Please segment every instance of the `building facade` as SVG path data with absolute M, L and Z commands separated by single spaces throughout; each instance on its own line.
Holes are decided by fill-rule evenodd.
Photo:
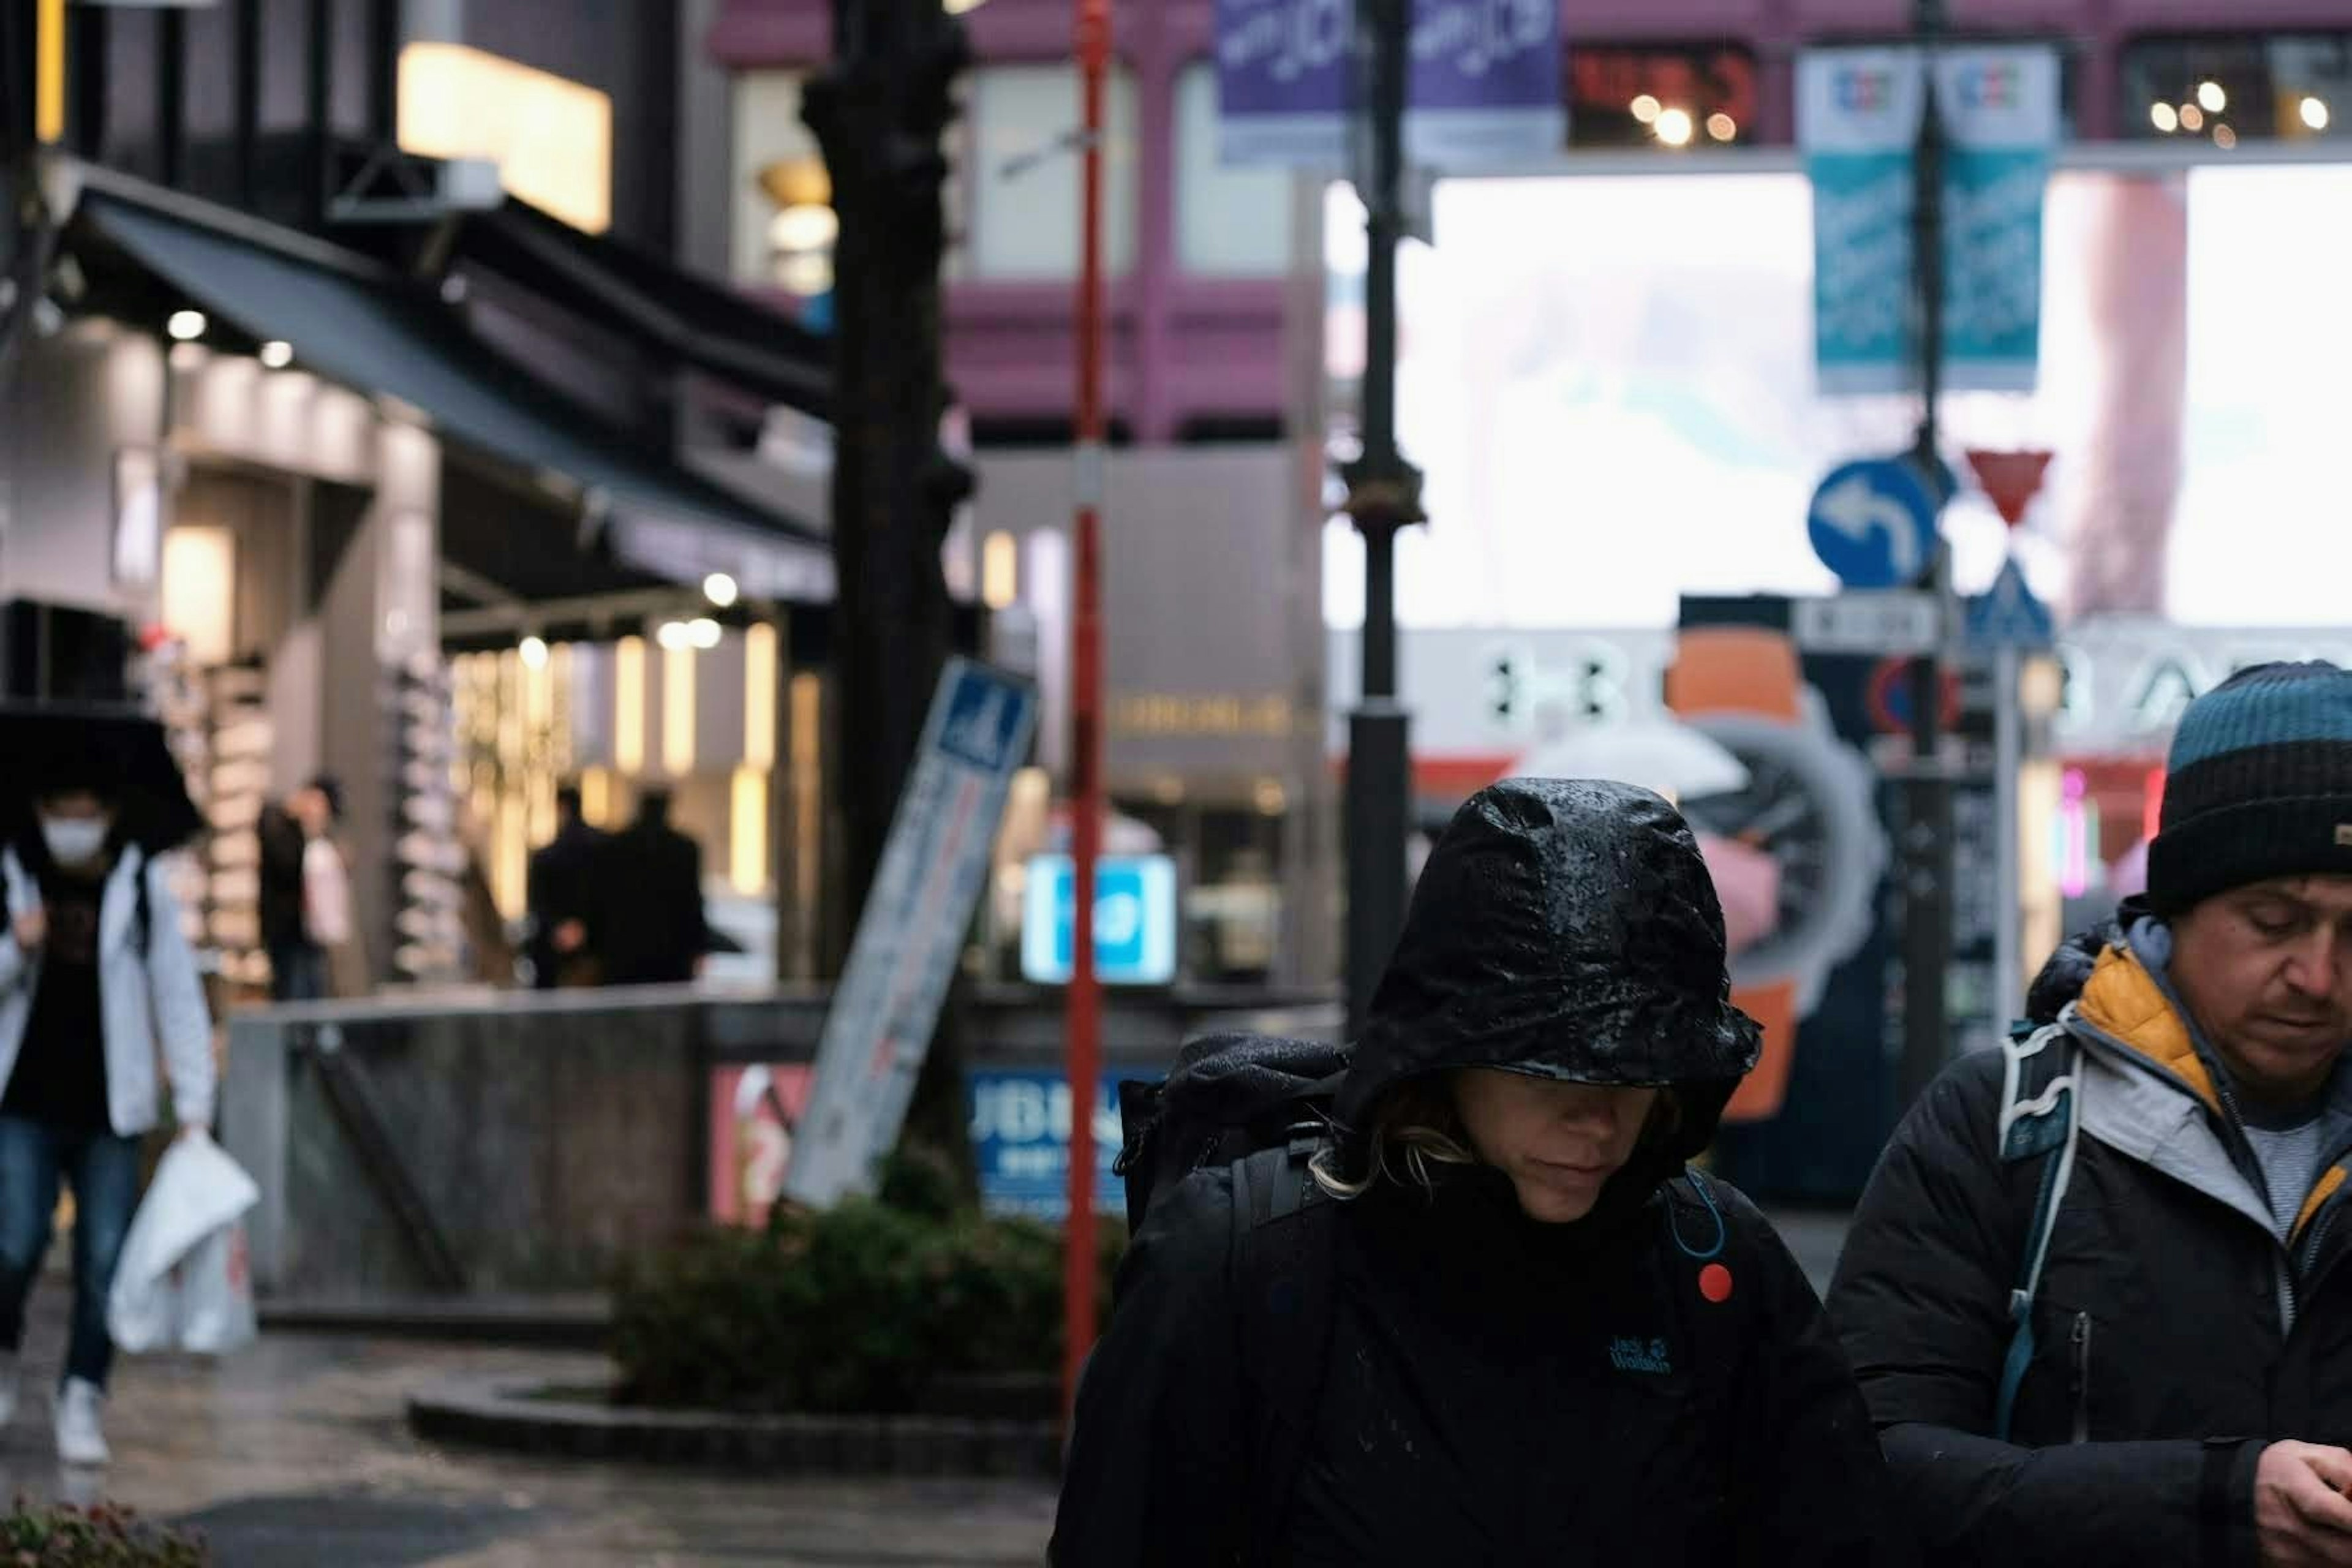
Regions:
M 0 315 L 8 360 L 0 457 L 0 595 L 113 615 L 154 642 L 216 838 L 206 847 L 209 921 L 230 980 L 263 978 L 251 927 L 251 819 L 259 804 L 323 770 L 342 781 L 365 968 L 373 981 L 460 975 L 455 882 L 474 860 L 509 916 L 521 912 L 524 858 L 551 830 L 557 777 L 600 758 L 569 744 L 571 644 L 613 648 L 659 637 L 666 685 L 765 653 L 766 680 L 733 679 L 736 724 L 775 735 L 793 608 L 830 605 L 831 559 L 819 526 L 741 478 L 696 473 L 680 457 L 681 433 L 704 402 L 786 406 L 821 422 L 829 372 L 814 335 L 675 267 L 679 12 L 668 4 L 488 5 L 383 0 L 229 0 L 195 9 L 78 5 L 68 10 L 65 123 L 39 149 L 12 136 L 9 172 L 42 192 L 41 221 Z M 776 760 L 740 737 L 716 765 L 688 735 L 604 780 L 616 816 L 641 788 L 676 789 L 719 881 L 767 890 Z M 458 758 L 449 653 L 497 647 L 517 702 L 484 721 L 493 738 Z M 662 705 L 640 683 L 636 713 L 605 712 L 583 733 L 680 725 L 693 696 Z M 743 719 L 746 693 L 770 695 L 757 721 Z

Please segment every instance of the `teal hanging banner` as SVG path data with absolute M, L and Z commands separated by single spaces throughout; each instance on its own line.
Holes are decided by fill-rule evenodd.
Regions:
M 1927 101 L 1927 58 L 1913 48 L 1812 50 L 1800 60 L 1798 131 L 1814 195 L 1816 356 L 1819 386 L 1827 395 L 1880 394 L 1916 389 L 1919 380 L 1914 289 L 1915 152 Z M 2041 46 L 1975 46 L 1940 50 L 1935 59 L 1936 104 L 1947 138 L 1944 219 L 1946 268 L 1945 388 L 1953 392 L 2031 390 L 2039 357 L 2042 200 L 2060 133 L 2059 68 L 2054 51 Z
M 1948 290 L 1944 337 L 1950 387 L 1965 391 L 2031 391 L 2038 368 L 2044 195 L 2060 136 L 2060 69 L 2054 51 L 2045 47 L 1984 47 L 1947 51 L 1937 59 L 1937 104 L 1950 142 L 1947 162 L 1945 243 Z

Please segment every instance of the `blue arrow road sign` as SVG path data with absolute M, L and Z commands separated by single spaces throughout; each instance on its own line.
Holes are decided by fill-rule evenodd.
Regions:
M 1849 463 L 1832 472 L 1814 494 L 1808 519 L 1809 537 L 1817 554 L 1848 589 L 1882 589 L 1910 585 L 1932 563 L 1936 538 L 1936 504 L 1917 474 L 1902 460 L 1884 459 Z
M 1992 650 L 2004 648 L 2032 650 L 2049 647 L 2054 637 L 2054 624 L 2049 609 L 2032 593 L 2013 555 L 2008 559 L 1989 593 L 1968 600 L 1964 622 L 1965 640 L 1971 647 Z

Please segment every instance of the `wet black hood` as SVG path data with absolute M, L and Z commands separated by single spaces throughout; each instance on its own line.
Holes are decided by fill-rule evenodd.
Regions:
M 1677 1165 L 1711 1142 L 1724 1105 L 1759 1052 L 1759 1026 L 1730 1004 L 1723 922 L 1715 888 L 1688 826 L 1665 800 L 1645 790 L 1611 782 L 1513 779 L 1485 789 L 1465 805 L 1432 852 L 1413 896 L 1402 937 L 1381 982 L 1334 1111 L 1351 1140 L 1360 1138 L 1374 1103 L 1397 1083 L 1439 1070 L 1483 1066 L 1591 1084 L 1675 1087 L 1683 1108 L 1680 1129 L 1657 1152 Z

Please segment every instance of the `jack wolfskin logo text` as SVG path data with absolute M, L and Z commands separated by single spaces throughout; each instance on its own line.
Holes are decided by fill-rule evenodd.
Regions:
M 1671 1373 L 1672 1368 L 1665 1342 L 1661 1339 L 1643 1340 L 1637 1337 L 1619 1337 L 1612 1341 L 1610 1358 L 1612 1366 L 1619 1371 L 1664 1375 Z

